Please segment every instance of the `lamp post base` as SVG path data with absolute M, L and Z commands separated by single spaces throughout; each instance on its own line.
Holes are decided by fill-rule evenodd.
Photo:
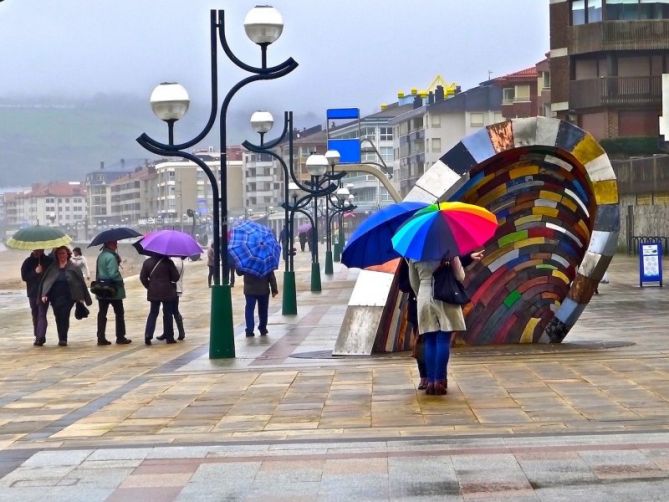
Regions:
M 235 358 L 235 351 L 231 289 L 229 285 L 212 285 L 210 324 L 210 332 L 209 359 L 231 358 Z
M 311 276 L 311 292 L 321 292 L 320 264 L 316 262 L 317 263 L 312 263 Z
M 283 291 L 282 308 L 282 315 L 297 315 L 296 292 L 295 275 L 294 271 L 284 271 Z
M 327 249 L 325 256 L 325 262 L 324 273 L 327 275 L 333 275 L 333 260 L 332 251 L 328 250 Z
M 334 262 L 340 262 L 341 260 L 341 246 L 338 242 L 334 244 Z

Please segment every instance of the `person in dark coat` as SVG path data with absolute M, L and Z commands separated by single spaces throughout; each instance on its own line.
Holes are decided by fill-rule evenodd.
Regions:
M 420 381 L 417 389 L 423 390 L 427 388 L 428 382 L 427 371 L 425 363 L 423 345 L 423 338 L 418 335 L 418 325 L 417 302 L 416 295 L 411 286 L 410 280 L 408 263 L 405 259 L 401 259 L 398 272 L 398 287 L 400 291 L 406 294 L 407 321 L 414 344 L 412 355 L 416 360 L 419 373 Z
M 59 341 L 58 346 L 67 346 L 67 338 L 69 327 L 71 310 L 76 302 L 83 302 L 87 305 L 91 305 L 92 301 L 81 270 L 70 261 L 71 251 L 65 246 L 60 246 L 54 253 L 56 260 L 46 270 L 39 286 L 38 294 L 43 304 L 51 304 L 56 322 Z
M 298 235 L 299 242 L 301 250 L 303 253 L 305 250 L 305 246 L 307 242 L 307 232 L 303 231 L 300 231 Z
M 274 298 L 278 293 L 277 281 L 273 271 L 262 277 L 244 273 L 237 271 L 238 275 L 242 275 L 244 279 L 244 293 L 246 301 L 245 309 L 246 337 L 254 337 L 254 315 L 256 302 L 258 306 L 258 315 L 259 319 L 258 328 L 261 336 L 266 336 L 268 332 L 267 328 L 269 300 L 270 292 Z
M 176 284 L 179 278 L 179 273 L 173 261 L 166 257 L 153 256 L 144 261 L 140 274 L 140 281 L 147 290 L 147 299 L 150 303 L 150 308 L 145 327 L 145 345 L 151 345 L 157 319 L 162 303 L 163 313 L 163 334 L 167 344 L 176 343 L 174 336 L 174 308 L 178 297 L 177 293 Z
M 41 303 L 39 295 L 39 285 L 46 270 L 51 264 L 53 260 L 51 257 L 45 255 L 43 249 L 35 249 L 31 253 L 24 261 L 21 267 L 21 278 L 26 284 L 26 291 L 29 302 L 33 324 L 33 331 L 35 338 L 34 345 L 39 346 L 45 344 L 45 336 L 47 328 L 47 316 L 48 304 Z

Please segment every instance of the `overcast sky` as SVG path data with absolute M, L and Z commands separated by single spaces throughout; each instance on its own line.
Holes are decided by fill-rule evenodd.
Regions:
M 282 37 L 269 48 L 269 65 L 274 65 L 291 56 L 301 65 L 291 74 L 276 81 L 253 83 L 240 92 L 232 103 L 231 108 L 265 108 L 277 114 L 285 109 L 318 113 L 329 107 L 360 107 L 364 114 L 376 111 L 381 103 L 394 102 L 399 89 L 409 92 L 411 87 L 425 88 L 437 73 L 465 89 L 487 79 L 489 70 L 493 77 L 531 66 L 542 59 L 548 48 L 548 0 L 275 0 L 270 3 L 282 13 L 285 25 Z M 259 65 L 259 50 L 246 36 L 242 27 L 245 14 L 259 2 L 238 0 L 6 0 L 0 2 L 0 97 L 62 95 L 89 97 L 99 93 L 119 92 L 148 98 L 152 88 L 161 81 L 178 81 L 188 88 L 192 101 L 209 106 L 209 8 L 226 10 L 226 29 L 231 47 L 244 61 Z M 222 95 L 245 74 L 221 57 L 219 64 Z

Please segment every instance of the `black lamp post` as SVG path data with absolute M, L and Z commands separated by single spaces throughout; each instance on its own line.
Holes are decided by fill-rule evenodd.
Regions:
M 284 285 L 282 309 L 282 315 L 297 315 L 295 276 L 292 257 L 292 240 L 293 232 L 292 221 L 290 217 L 289 194 L 289 187 L 291 180 L 295 178 L 293 170 L 293 112 L 284 112 L 284 127 L 278 138 L 268 142 L 264 142 L 264 135 L 271 130 L 274 122 L 272 115 L 268 112 L 258 111 L 253 114 L 251 118 L 252 127 L 260 136 L 260 145 L 255 145 L 247 141 L 241 145 L 248 150 L 260 154 L 266 154 L 277 160 L 282 167 L 284 178 L 283 196 L 284 200 L 284 229 L 282 241 L 283 255 L 285 264 L 284 273 Z M 287 165 L 281 156 L 271 150 L 281 143 L 287 136 L 289 147 L 289 161 Z
M 320 186 L 320 178 L 326 174 L 329 164 L 327 159 L 324 155 L 318 154 L 311 154 L 306 161 L 306 168 L 311 178 L 311 186 L 313 187 L 311 194 L 313 209 L 312 232 L 310 245 L 312 254 L 311 283 L 311 292 L 321 292 L 321 283 L 320 268 L 318 252 L 318 190 Z
M 337 190 L 335 196 L 331 198 L 331 204 L 333 208 L 328 221 L 328 227 L 332 227 L 334 218 L 338 215 L 339 217 L 339 243 L 342 249 L 344 242 L 343 219 L 344 213 L 355 210 L 358 207 L 353 204 L 353 196 L 347 188 L 343 187 Z
M 209 119 L 200 133 L 190 140 L 174 145 L 173 132 L 174 123 L 183 116 L 188 107 L 188 95 L 179 84 L 167 84 L 159 86 L 152 95 L 151 102 L 154 112 L 168 124 L 168 144 L 156 141 L 144 133 L 136 140 L 146 149 L 157 155 L 176 156 L 192 161 L 205 172 L 211 185 L 213 205 L 214 285 L 212 289 L 209 358 L 235 357 L 231 294 L 229 280 L 229 266 L 227 258 L 228 231 L 227 198 L 227 113 L 231 99 L 240 89 L 254 81 L 280 78 L 293 71 L 299 65 L 291 58 L 274 67 L 267 67 L 267 47 L 279 37 L 283 29 L 283 19 L 277 10 L 269 6 L 258 6 L 249 12 L 244 21 L 245 30 L 250 39 L 261 47 L 261 67 L 256 67 L 245 63 L 236 57 L 228 45 L 225 34 L 224 11 L 210 10 L 211 95 L 211 109 Z M 203 160 L 187 151 L 203 139 L 213 127 L 217 117 L 218 107 L 217 53 L 218 41 L 231 63 L 252 74 L 241 80 L 230 89 L 223 100 L 220 110 L 220 191 L 214 173 Z
M 329 223 L 330 219 L 329 215 L 330 211 L 330 197 L 326 197 L 325 202 L 326 239 L 326 248 L 325 267 L 324 271 L 326 275 L 333 275 L 332 233 L 330 224 Z M 339 164 L 340 160 L 340 153 L 336 150 L 328 150 L 325 154 L 325 156 L 331 169 L 330 178 L 335 180 L 335 166 Z

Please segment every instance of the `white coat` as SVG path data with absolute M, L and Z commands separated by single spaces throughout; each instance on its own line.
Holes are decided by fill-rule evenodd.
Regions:
M 432 282 L 432 274 L 440 264 L 440 261 L 421 261 L 409 260 L 409 275 L 412 288 L 416 293 L 417 299 L 418 321 L 418 332 L 421 334 L 438 331 L 462 331 L 467 330 L 461 306 L 448 303 L 433 299 Z M 455 257 L 450 261 L 455 277 L 460 282 L 464 281 L 465 273 L 459 258 Z

